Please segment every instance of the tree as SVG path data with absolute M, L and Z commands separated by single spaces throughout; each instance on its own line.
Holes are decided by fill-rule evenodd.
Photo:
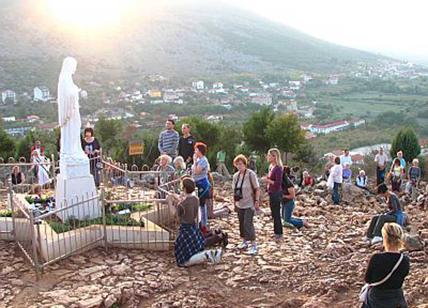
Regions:
M 403 151 L 403 156 L 406 161 L 409 162 L 411 161 L 419 155 L 421 151 L 418 139 L 413 129 L 409 127 L 405 127 L 400 130 L 393 140 L 390 152 L 392 157 L 395 157 L 398 151 Z
M 128 140 L 124 140 L 123 135 L 123 127 L 122 123 L 118 120 L 108 120 L 101 116 L 95 127 L 95 135 L 99 138 L 103 152 L 110 156 L 116 160 L 121 159 L 122 161 L 125 159 L 124 154 L 127 150 L 127 144 Z
M 177 130 L 181 130 L 181 125 L 184 123 L 190 124 L 191 128 L 191 133 L 195 136 L 196 140 L 205 143 L 208 147 L 209 151 L 217 145 L 219 141 L 220 135 L 220 128 L 218 124 L 212 123 L 200 117 L 193 116 L 191 117 L 187 117 L 178 122 L 176 126 Z
M 6 161 L 9 157 L 13 157 L 15 153 L 15 145 L 13 140 L 6 132 L 3 128 L 3 125 L 0 118 L 0 157 L 4 158 Z
M 275 116 L 272 110 L 268 108 L 264 108 L 257 112 L 253 113 L 246 123 L 244 123 L 243 130 L 243 137 L 244 141 L 248 146 L 252 150 L 258 153 L 264 155 L 271 146 L 271 140 L 267 136 L 267 131 L 269 123 L 273 121 Z
M 314 148 L 312 144 L 306 140 L 300 145 L 300 146 L 295 153 L 295 155 L 292 159 L 306 164 L 307 164 L 312 167 L 316 165 L 319 161 Z
M 271 143 L 271 144 L 276 146 L 280 150 L 285 152 L 285 161 L 287 164 L 288 157 L 288 153 L 292 153 L 296 152 L 305 141 L 305 132 L 301 128 L 297 116 L 293 114 L 289 113 L 284 115 L 277 116 L 268 126 L 266 132 L 267 136 Z
M 197 142 L 202 142 L 206 144 L 208 148 L 207 158 L 212 165 L 215 161 L 216 153 L 224 145 L 220 143 L 221 133 L 221 129 L 220 124 L 212 123 L 200 117 L 193 116 L 191 117 L 187 117 L 182 119 L 177 123 L 176 127 L 179 131 L 182 124 L 185 123 L 190 124 L 191 128 L 191 134 L 195 137 Z

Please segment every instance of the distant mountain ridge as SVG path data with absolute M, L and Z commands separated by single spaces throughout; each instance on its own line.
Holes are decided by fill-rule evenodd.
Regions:
M 248 12 L 215 2 L 208 2 L 203 5 L 187 3 L 177 6 L 165 6 L 158 10 L 147 12 L 143 10 L 127 21 L 107 37 L 95 37 L 89 35 L 77 38 L 70 34 L 56 29 L 48 16 L 43 16 L 33 10 L 33 4 L 38 0 L 3 0 L 0 5 L 0 47 L 0 85 L 9 82 L 34 82 L 42 78 L 56 78 L 62 58 L 67 55 L 72 55 L 78 58 L 80 64 L 90 74 L 109 71 L 116 76 L 125 76 L 129 74 L 150 74 L 157 73 L 171 77 L 189 77 L 230 74 L 244 72 L 273 72 L 288 69 L 294 69 L 315 72 L 336 72 L 353 63 L 378 61 L 382 56 L 325 42 L 280 24 L 268 20 Z

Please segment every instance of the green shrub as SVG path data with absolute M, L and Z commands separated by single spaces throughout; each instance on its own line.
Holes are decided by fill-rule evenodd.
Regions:
M 0 210 L 0 217 L 12 217 L 12 210 L 8 209 L 2 209 L 4 210 Z

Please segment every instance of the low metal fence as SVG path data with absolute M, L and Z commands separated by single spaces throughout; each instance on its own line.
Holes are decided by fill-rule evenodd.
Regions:
M 12 179 L 12 175 L 14 170 L 16 170 L 17 177 L 12 184 L 20 186 L 24 185 L 28 185 L 27 187 L 34 185 L 43 184 L 44 187 L 55 187 L 56 173 L 56 168 L 57 162 L 52 154 L 51 159 L 40 163 L 28 162 L 25 157 L 21 157 L 17 162 L 13 157 L 9 158 L 7 162 L 0 160 L 0 189 L 6 191 L 9 179 Z M 41 168 L 46 172 L 46 176 L 40 174 L 42 173 L 37 171 Z M 42 176 L 47 178 L 41 178 Z
M 101 183 L 100 188 L 96 194 L 76 197 L 69 203 L 57 201 L 52 204 L 52 195 L 48 198 L 28 194 L 32 187 L 30 183 L 25 184 L 13 185 L 9 179 L 7 192 L 9 213 L 9 217 L 0 217 L 0 239 L 15 240 L 19 249 L 29 261 L 36 271 L 38 277 L 48 265 L 72 255 L 101 245 L 107 249 L 114 247 L 154 250 L 169 250 L 175 238 L 178 225 L 172 194 L 179 192 L 179 179 L 173 179 L 173 174 L 167 174 L 157 171 L 145 171 L 127 170 L 127 166 L 119 166 L 102 160 L 102 167 L 100 171 Z M 169 182 L 164 182 L 160 179 L 163 175 Z M 112 181 L 109 176 L 120 180 Z

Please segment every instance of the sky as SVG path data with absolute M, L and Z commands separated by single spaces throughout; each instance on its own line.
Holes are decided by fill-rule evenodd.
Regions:
M 428 1 L 420 0 L 409 0 L 405 1 L 393 0 L 272 0 L 228 0 L 232 4 L 247 9 L 270 19 L 287 25 L 321 39 L 342 45 L 352 47 L 412 61 L 428 64 Z

